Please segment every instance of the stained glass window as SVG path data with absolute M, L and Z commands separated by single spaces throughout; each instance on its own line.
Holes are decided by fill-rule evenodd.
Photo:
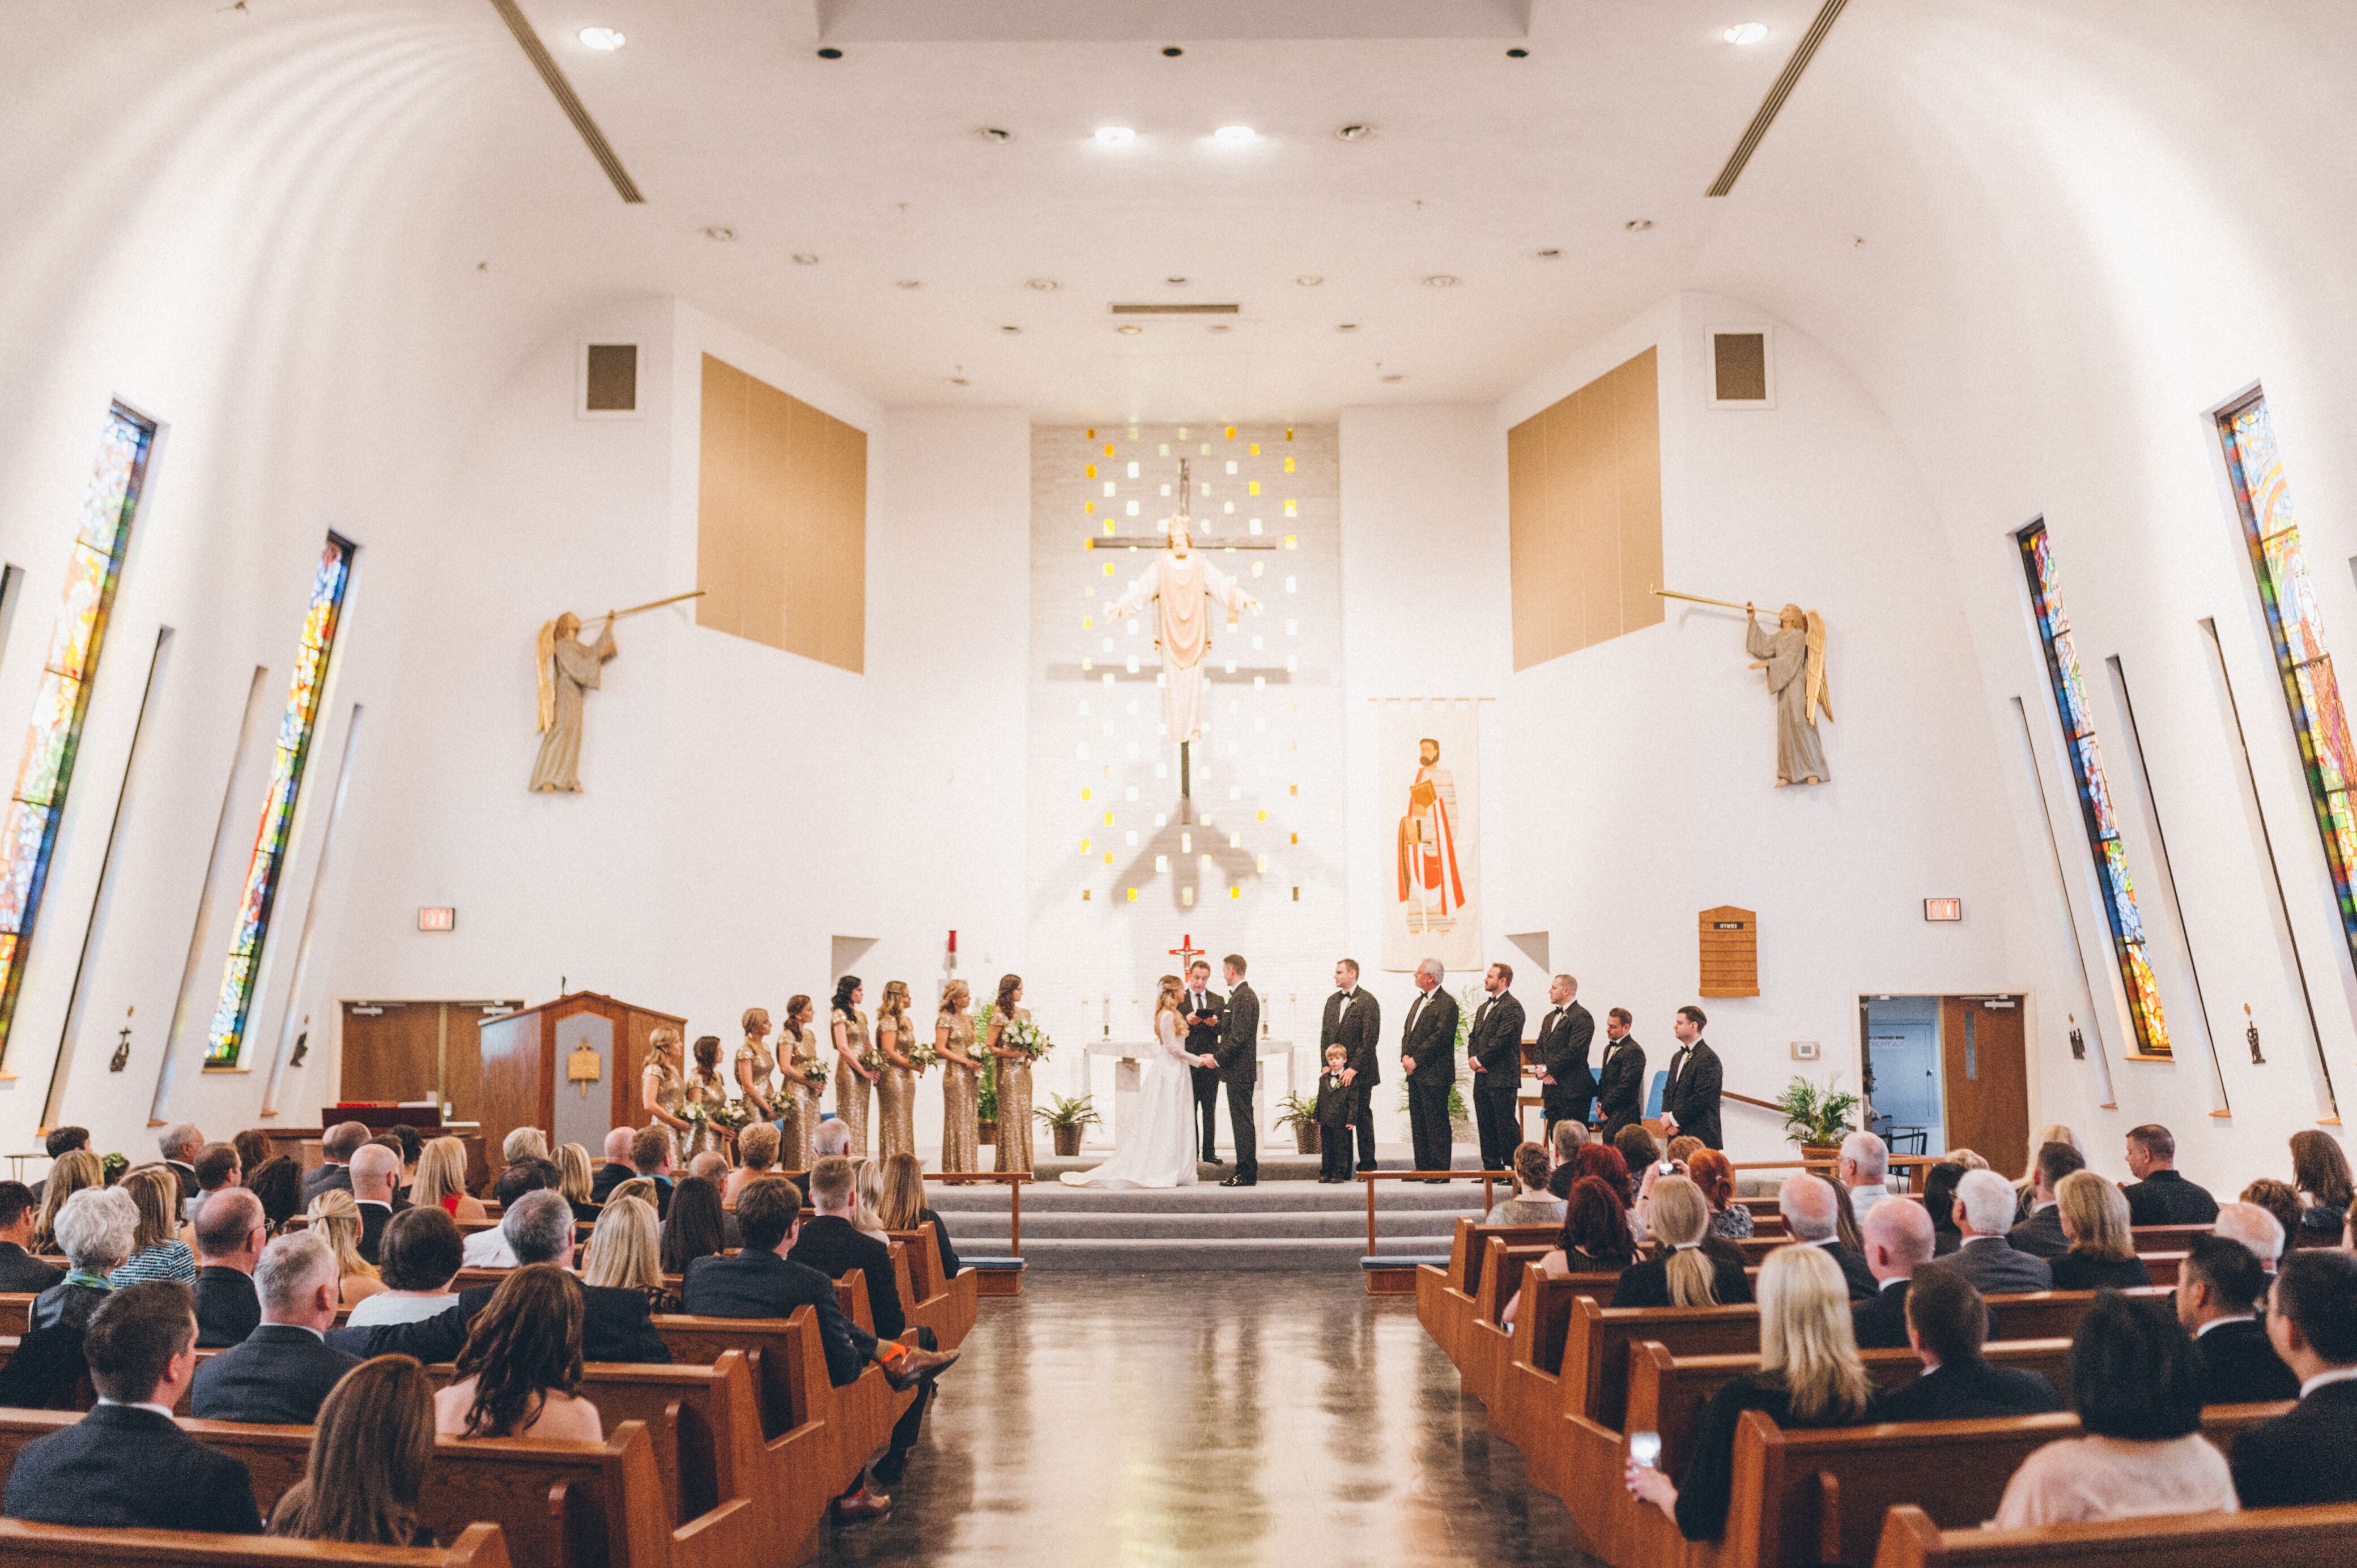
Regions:
M 271 914 L 288 844 L 305 766 L 314 735 L 355 546 L 330 532 L 318 560 L 287 701 L 277 736 L 270 779 L 205 1055 L 207 1068 L 235 1067 L 240 1059 Z
M 2352 894 L 2352 873 L 2357 871 L 2357 822 L 2353 822 L 2349 791 L 2357 765 L 2330 657 L 2327 653 L 2313 587 L 2306 572 L 2297 521 L 2264 394 L 2256 394 L 2218 416 L 2222 439 L 2290 714 L 2297 734 L 2346 939 L 2357 949 L 2357 894 Z
M 2125 852 L 2104 777 L 2078 659 L 2061 601 L 2050 538 L 2041 520 L 2018 533 L 2041 642 L 2105 909 L 2140 1055 L 2169 1056 L 2170 1044 Z
M 0 1054 L 5 1050 L 71 775 L 90 693 L 155 435 L 155 426 L 118 405 L 111 407 L 84 498 L 66 575 L 64 596 L 46 655 L 31 725 L 0 836 Z

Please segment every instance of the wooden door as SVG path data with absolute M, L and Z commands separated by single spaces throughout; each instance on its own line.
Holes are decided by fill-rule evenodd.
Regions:
M 447 1001 L 444 1002 L 345 1002 L 342 1005 L 340 1098 L 346 1101 L 413 1101 L 441 1096 L 448 1102 L 451 1121 L 478 1121 L 481 1106 L 480 1025 L 516 1009 L 521 1002 Z
M 2026 1168 L 2029 1120 L 2024 1014 L 2020 996 L 1943 996 L 1941 1003 L 1941 1045 L 1947 1147 L 1973 1149 L 2010 1179 L 2019 1177 Z

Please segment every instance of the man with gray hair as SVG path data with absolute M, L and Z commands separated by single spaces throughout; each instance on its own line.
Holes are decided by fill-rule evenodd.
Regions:
M 1452 1136 L 1447 1103 L 1457 1076 L 1455 1051 L 1458 1010 L 1457 1001 L 1442 987 L 1443 965 L 1438 959 L 1426 958 L 1417 967 L 1414 980 L 1419 994 L 1409 1005 L 1402 1033 L 1402 1069 L 1406 1077 L 1415 1170 L 1444 1172 L 1452 1168 Z M 1434 1183 L 1446 1182 L 1447 1176 L 1433 1176 Z
M 849 1126 L 838 1117 L 821 1122 L 813 1136 L 813 1160 L 832 1156 L 850 1157 L 852 1140 Z
M 194 1228 L 198 1268 L 193 1283 L 199 1348 L 221 1348 L 244 1342 L 261 1321 L 261 1305 L 253 1276 L 268 1237 L 266 1217 L 258 1197 L 242 1187 L 230 1187 L 212 1194 L 199 1211 Z
M 590 1361 L 668 1363 L 673 1359 L 651 1320 L 649 1299 L 643 1292 L 628 1287 L 584 1285 L 584 1359 Z M 499 1230 L 518 1266 L 544 1262 L 570 1271 L 575 1259 L 576 1224 L 571 1206 L 559 1189 L 543 1187 L 521 1194 L 506 1208 Z M 441 1325 L 455 1334 L 455 1341 L 437 1360 L 451 1359 L 464 1342 L 467 1323 L 488 1305 L 496 1287 L 479 1284 L 461 1293 L 457 1311 L 436 1314 L 415 1327 Z M 421 1353 L 405 1343 L 371 1350 L 374 1354 L 396 1348 L 412 1354 Z
M 1549 1180 L 1549 1191 L 1555 1196 L 1567 1200 L 1571 1187 L 1577 1177 L 1576 1157 L 1577 1149 L 1588 1140 L 1588 1129 L 1583 1121 L 1571 1118 L 1556 1122 L 1548 1135 L 1554 1168 Z
M 197 1197 L 201 1189 L 193 1163 L 206 1142 L 197 1125 L 183 1122 L 167 1127 L 158 1136 L 157 1144 L 165 1162 L 180 1179 L 183 1201 Z
M 2018 1197 L 2012 1186 L 2003 1176 L 1990 1170 L 1968 1171 L 1957 1184 L 1953 1213 L 1963 1241 L 1956 1251 L 1929 1266 L 1954 1268 L 1986 1295 L 2046 1291 L 2052 1288 L 2051 1271 L 2046 1260 L 2015 1250 L 2007 1238 Z
M 1831 1184 L 1805 1171 L 1788 1177 L 1780 1187 L 1779 1205 L 1790 1232 L 1797 1241 L 1824 1249 L 1842 1270 L 1852 1301 L 1872 1300 L 1879 1292 L 1879 1284 L 1862 1256 L 1845 1246 L 1838 1238 L 1838 1201 Z
M 344 1374 L 359 1364 L 359 1359 L 324 1342 L 339 1305 L 341 1282 L 336 1256 L 325 1240 L 306 1231 L 277 1237 L 263 1250 L 254 1278 L 261 1304 L 261 1322 L 244 1342 L 211 1358 L 199 1368 L 191 1390 L 190 1410 L 198 1418 L 254 1423 L 314 1425 L 323 1401 Z
M 1887 1185 L 1889 1155 L 1885 1142 L 1872 1132 L 1861 1130 L 1850 1133 L 1841 1144 L 1835 1171 L 1836 1178 L 1849 1190 L 1854 1218 L 1861 1229 L 1873 1208 L 1889 1196 Z
M 356 1151 L 370 1142 L 371 1134 L 365 1123 L 350 1120 L 328 1129 L 321 1139 L 322 1166 L 304 1175 L 301 1192 L 306 1208 L 322 1192 L 332 1189 L 350 1190 L 349 1162 Z
M 2287 1240 L 2281 1222 L 2263 1207 L 2252 1202 L 2237 1201 L 2221 1205 L 2212 1233 L 2243 1244 L 2258 1259 L 2263 1270 L 2269 1275 L 2275 1274 Z

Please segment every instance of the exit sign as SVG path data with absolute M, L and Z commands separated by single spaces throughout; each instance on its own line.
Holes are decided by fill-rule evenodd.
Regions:
M 1962 918 L 1962 902 L 1960 898 L 1928 898 L 1924 900 L 1923 918 L 1928 921 L 1960 921 Z
M 455 929 L 455 908 L 421 908 L 418 913 L 418 930 L 427 932 L 449 932 Z

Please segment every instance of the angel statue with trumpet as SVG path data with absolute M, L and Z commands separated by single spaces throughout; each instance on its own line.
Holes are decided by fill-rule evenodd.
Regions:
M 1822 614 L 1787 603 L 1779 613 L 1777 628 L 1771 632 L 1760 626 L 1755 603 L 1739 604 L 1655 588 L 1656 596 L 1744 610 L 1747 617 L 1746 649 L 1755 661 L 1750 667 L 1764 671 L 1770 694 L 1776 701 L 1778 748 L 1777 786 L 1826 782 L 1830 777 L 1815 721 L 1819 711 L 1828 722 L 1833 719 L 1825 676 L 1826 624 Z
M 599 687 L 602 663 L 618 653 L 611 629 L 615 619 L 703 596 L 703 589 L 606 614 L 596 643 L 587 645 L 580 639 L 581 618 L 568 611 L 540 627 L 535 644 L 538 697 L 538 730 L 542 738 L 529 789 L 534 792 L 582 792 L 578 773 L 586 691 Z

